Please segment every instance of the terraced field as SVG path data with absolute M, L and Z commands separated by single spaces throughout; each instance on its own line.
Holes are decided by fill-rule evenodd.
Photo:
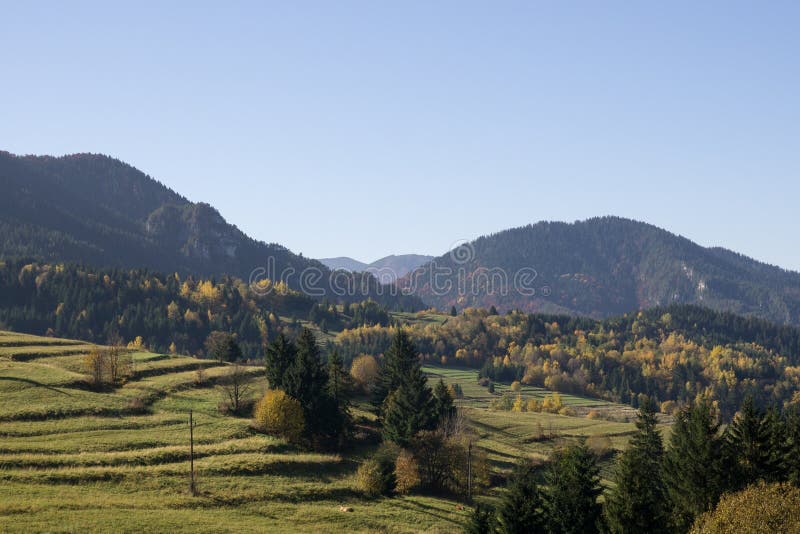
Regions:
M 469 512 L 455 500 L 424 496 L 366 499 L 358 490 L 353 476 L 361 460 L 375 447 L 364 443 L 346 455 L 312 453 L 292 448 L 282 441 L 251 430 L 249 420 L 221 414 L 218 407 L 222 397 L 219 387 L 229 369 L 228 365 L 181 356 L 133 352 L 134 374 L 124 385 L 105 393 L 89 389 L 82 362 L 90 344 L 0 332 L 0 532 L 265 532 L 459 532 Z M 466 396 L 460 401 L 479 447 L 486 449 L 494 474 L 503 476 L 521 455 L 544 459 L 559 442 L 582 436 L 608 436 L 614 448 L 623 448 L 633 424 L 547 414 L 487 411 L 491 394 L 476 384 L 476 371 L 428 367 L 431 377 L 459 383 Z M 199 495 L 189 494 L 189 410 L 194 411 L 196 467 Z M 565 402 L 577 408 L 619 407 L 602 401 L 566 396 Z M 248 371 L 254 396 L 266 388 L 261 367 L 249 367 Z M 372 416 L 357 402 L 354 415 L 365 423 Z M 544 396 L 545 390 L 524 387 L 524 396 Z M 494 487 L 486 497 L 493 500 L 503 490 Z M 341 512 L 341 506 L 352 508 L 353 512 Z M 499 394 L 508 387 L 497 384 Z
M 82 372 L 83 356 L 92 346 L 78 342 L 0 332 L 0 531 L 5 532 L 310 532 L 319 530 L 357 532 L 455 532 L 467 514 L 451 500 L 423 497 L 366 500 L 357 491 L 352 477 L 364 451 L 346 458 L 333 454 L 318 454 L 295 450 L 279 440 L 251 431 L 248 420 L 222 415 L 217 408 L 222 396 L 214 385 L 223 380 L 228 367 L 214 362 L 143 352 L 134 354 L 135 374 L 128 382 L 111 393 L 90 392 Z M 189 451 L 188 411 L 192 409 L 195 417 L 195 449 L 199 496 L 188 493 Z M 265 387 L 260 367 L 249 368 L 255 392 Z M 198 386 L 196 368 L 204 364 L 203 383 Z M 353 508 L 353 512 L 340 512 L 341 505 Z

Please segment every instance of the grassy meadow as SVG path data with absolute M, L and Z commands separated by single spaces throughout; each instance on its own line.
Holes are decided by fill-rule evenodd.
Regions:
M 7 333 L 0 333 L 0 532 L 76 532 L 99 531 L 128 532 L 316 532 L 459 532 L 470 511 L 455 499 L 419 495 L 369 500 L 360 494 L 353 477 L 360 461 L 375 447 L 364 442 L 345 455 L 302 451 L 272 437 L 252 431 L 249 419 L 220 414 L 220 381 L 224 380 L 228 365 L 188 357 L 134 352 L 134 374 L 124 385 L 105 393 L 88 389 L 82 359 L 91 346 L 80 342 Z M 622 448 L 633 424 L 541 413 L 496 412 L 487 409 L 491 394 L 476 384 L 476 371 L 425 367 L 432 378 L 461 384 L 465 396 L 460 401 L 477 446 L 486 450 L 497 484 L 521 455 L 543 458 L 562 440 L 591 436 L 607 436 L 614 448 Z M 194 411 L 195 461 L 199 495 L 189 494 L 189 410 Z M 609 403 L 564 395 L 564 403 L 579 408 L 616 408 Z M 261 366 L 247 367 L 254 397 L 266 388 Z M 369 425 L 370 414 L 357 402 L 354 415 L 360 424 Z M 523 388 L 523 396 L 546 395 L 543 389 Z M 502 489 L 489 489 L 487 498 L 494 499 Z M 507 387 L 498 384 L 498 395 Z

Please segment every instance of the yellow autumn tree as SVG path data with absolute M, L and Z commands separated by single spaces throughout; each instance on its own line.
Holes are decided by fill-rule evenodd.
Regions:
M 786 532 L 800 532 L 800 489 L 787 483 L 771 484 L 760 483 L 748 487 L 741 491 L 723 496 L 715 509 L 700 516 L 691 529 L 691 534 L 752 534 Z
M 303 432 L 305 425 L 303 409 L 298 401 L 281 390 L 276 389 L 267 391 L 263 398 L 257 403 L 254 414 L 254 426 L 268 433 L 282 437 L 290 442 L 298 442 Z
M 352 363 L 350 373 L 356 384 L 365 391 L 374 383 L 377 378 L 379 367 L 377 361 L 374 356 L 364 354 L 356 357 Z

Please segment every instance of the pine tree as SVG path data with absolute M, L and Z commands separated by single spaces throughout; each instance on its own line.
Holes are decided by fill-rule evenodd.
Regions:
M 537 484 L 536 475 L 534 467 L 529 461 L 523 461 L 516 466 L 508 487 L 497 512 L 497 520 L 500 532 L 504 534 L 523 534 L 543 531 L 546 525 L 541 494 Z
M 451 306 L 451 308 L 449 314 L 450 316 L 455 317 L 457 316 L 457 310 L 455 306 Z
M 722 441 L 718 434 L 719 427 L 715 420 L 711 407 L 707 401 L 699 401 L 676 416 L 672 429 L 669 448 L 665 456 L 664 469 L 664 480 L 672 513 L 671 523 L 675 530 L 683 532 L 687 531 L 698 515 L 713 508 L 725 487 L 722 469 Z
M 656 427 L 657 421 L 654 402 L 649 399 L 644 399 L 640 406 L 636 424 L 637 430 L 630 440 L 628 448 L 618 461 L 614 478 L 616 486 L 607 497 L 605 512 L 609 532 L 625 534 L 669 532 L 668 523 L 668 511 L 666 503 L 666 491 L 662 476 L 662 468 L 664 453 L 662 438 Z
M 434 412 L 437 424 L 446 421 L 452 417 L 456 411 L 450 391 L 444 383 L 442 379 L 440 379 L 435 386 L 433 393 L 434 397 Z
M 726 430 L 725 435 L 726 445 L 733 455 L 735 469 L 733 482 L 736 489 L 742 488 L 759 480 L 769 481 L 778 476 L 782 463 L 782 443 L 784 431 L 781 427 L 780 415 L 775 411 L 771 416 L 756 407 L 753 397 L 749 395 L 744 401 L 739 412 Z M 780 447 L 775 451 L 771 450 L 773 445 Z
M 787 418 L 780 411 L 776 405 L 772 405 L 768 410 L 764 419 L 767 435 L 767 446 L 769 453 L 769 457 L 766 466 L 766 479 L 771 482 L 788 480 L 787 472 L 788 466 L 786 459 L 789 452 L 789 431 Z
M 343 409 L 349 408 L 349 401 L 352 390 L 352 379 L 346 371 L 344 367 L 344 362 L 337 349 L 333 349 L 329 357 L 327 366 L 328 382 L 328 394 L 335 403 Z
M 436 426 L 436 419 L 434 399 L 426 377 L 417 363 L 401 381 L 400 386 L 391 393 L 384 404 L 382 421 L 383 425 L 382 433 L 384 438 L 404 447 L 408 446 L 412 438 L 421 430 L 430 430 Z
M 273 342 L 269 344 L 265 352 L 265 363 L 267 379 L 270 387 L 274 389 L 285 389 L 284 382 L 287 371 L 294 361 L 296 356 L 296 346 L 281 332 Z
M 555 452 L 545 473 L 545 489 L 543 493 L 544 507 L 549 533 L 582 534 L 600 531 L 603 510 L 597 500 L 602 491 L 599 482 L 599 468 L 597 464 L 597 458 L 583 442 Z
M 786 471 L 786 477 L 789 482 L 800 487 L 800 408 L 795 406 L 786 414 L 786 447 L 784 453 L 784 464 Z
M 339 429 L 335 427 L 340 423 L 337 411 L 327 392 L 328 384 L 328 376 L 320 358 L 320 351 L 313 333 L 305 327 L 298 337 L 296 344 L 297 349 L 295 359 L 287 370 L 283 381 L 284 391 L 290 396 L 299 401 L 304 411 L 306 426 L 306 437 L 316 441 L 322 441 L 335 436 Z
M 378 377 L 372 391 L 372 403 L 377 413 L 381 415 L 384 402 L 390 393 L 397 389 L 413 368 L 419 367 L 419 354 L 407 331 L 400 329 L 393 338 L 390 347 L 386 350 Z

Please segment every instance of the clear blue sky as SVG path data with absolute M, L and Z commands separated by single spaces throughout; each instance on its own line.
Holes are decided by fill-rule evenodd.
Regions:
M 54 2 L 5 1 L 0 12 L 0 148 L 16 153 L 59 154 L 82 152 L 106 153 L 127 161 L 195 201 L 207 201 L 250 235 L 316 257 L 347 255 L 368 261 L 390 253 L 443 253 L 454 241 L 544 219 L 568 221 L 610 213 L 647 221 L 708 245 L 720 245 L 799 271 L 800 120 L 800 5 L 796 2 L 382 2 L 178 3 Z

